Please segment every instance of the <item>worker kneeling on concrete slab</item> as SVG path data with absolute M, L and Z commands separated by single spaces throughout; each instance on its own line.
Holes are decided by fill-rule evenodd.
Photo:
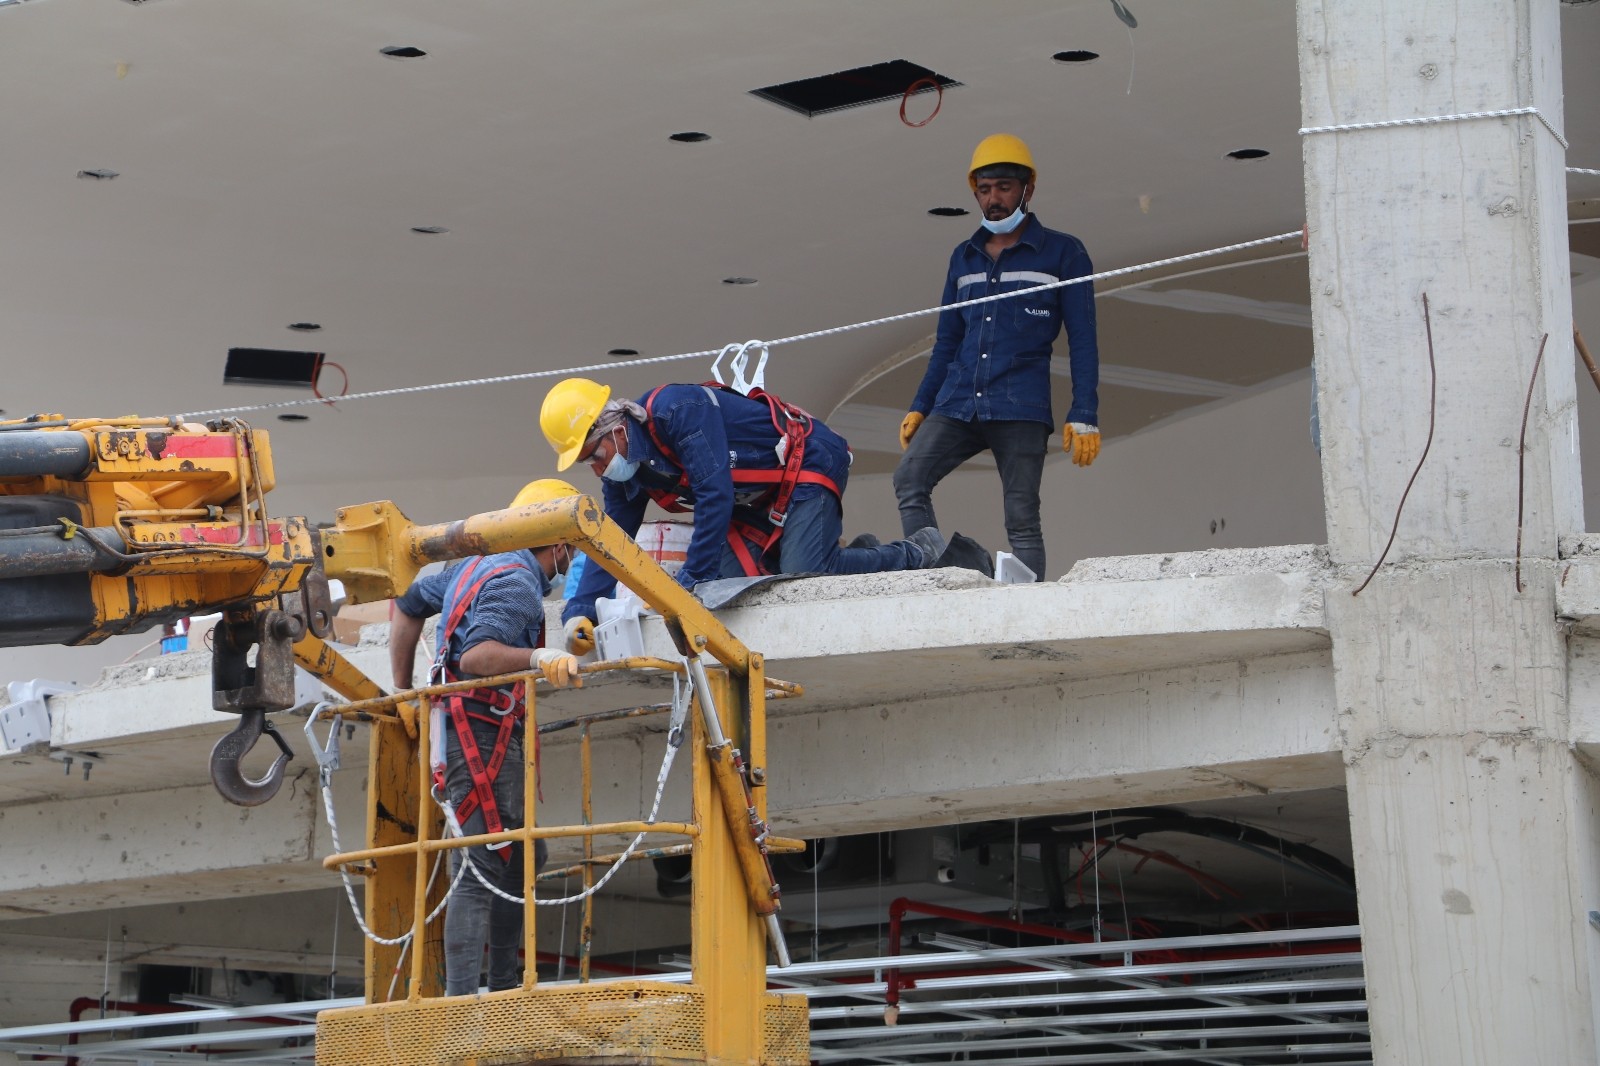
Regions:
M 417 579 L 395 603 L 390 640 L 392 678 L 397 690 L 412 688 L 415 651 L 427 616 L 441 615 L 430 683 L 444 683 L 536 669 L 553 685 L 581 684 L 574 655 L 545 646 L 543 601 L 554 577 L 570 565 L 573 549 L 563 543 L 534 550 L 527 549 L 464 560 Z M 525 686 L 470 689 L 436 698 L 433 714 L 435 792 L 465 836 L 492 833 L 523 826 Z M 443 928 L 447 996 L 473 994 L 479 989 L 486 940 L 489 952 L 489 990 L 517 988 L 521 982 L 523 862 L 520 842 L 452 850 L 452 876 L 466 860 L 477 870 L 454 881 Z M 579 495 L 576 487 L 555 478 L 528 483 L 509 506 L 518 507 Z M 536 847 L 536 866 L 543 867 L 547 848 L 541 839 Z
M 570 378 L 557 383 L 545 397 L 540 416 L 542 430 L 558 456 L 558 470 L 583 461 L 602 479 L 606 514 L 631 536 L 637 532 L 651 499 L 671 511 L 693 510 L 696 525 L 676 581 L 686 589 L 715 578 L 800 573 L 859 574 L 931 567 L 947 547 L 937 528 L 919 529 L 903 540 L 871 547 L 841 548 L 842 500 L 851 461 L 847 441 L 806 412 L 756 388 L 746 395 L 725 387 L 694 384 L 666 384 L 633 401 L 610 398 L 610 387 L 582 378 Z M 568 649 L 581 654 L 592 648 L 596 599 L 612 594 L 616 580 L 599 567 L 589 567 L 572 591 L 563 615 Z

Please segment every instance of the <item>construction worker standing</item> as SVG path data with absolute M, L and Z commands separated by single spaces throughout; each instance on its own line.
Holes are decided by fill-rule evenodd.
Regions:
M 569 565 L 573 549 L 564 544 L 471 558 L 417 579 L 395 603 L 390 639 L 392 679 L 397 689 L 412 688 L 415 651 L 427 616 L 442 615 L 436 636 L 437 652 L 431 681 L 450 682 L 527 670 L 540 670 L 545 680 L 558 686 L 579 682 L 574 656 L 545 646 L 543 601 L 554 577 Z M 524 808 L 524 691 L 521 685 L 472 689 L 438 698 L 434 716 L 443 733 L 443 793 L 465 836 L 522 827 Z M 471 862 L 482 879 L 469 871 L 454 885 L 443 926 L 447 995 L 467 995 L 479 990 L 485 942 L 489 945 L 489 990 L 519 987 L 522 905 L 495 894 L 484 882 L 519 900 L 523 891 L 520 843 L 451 850 L 453 874 L 463 861 Z M 509 506 L 518 507 L 579 494 L 573 486 L 554 478 L 528 483 Z M 536 849 L 536 865 L 543 866 L 546 850 L 542 839 Z
M 904 531 L 936 525 L 931 496 L 934 487 L 965 460 L 986 449 L 993 453 L 1002 480 L 1004 519 L 1012 552 L 1042 580 L 1046 558 L 1040 516 L 1040 487 L 1045 453 L 1053 425 L 1049 363 L 1055 339 L 1064 325 L 1070 346 L 1072 405 L 1063 427 L 1063 446 L 1077 465 L 1087 467 L 1100 452 L 1097 417 L 1098 356 L 1092 282 L 941 312 L 928 368 L 899 432 L 903 456 L 893 476 Z M 1029 209 L 1037 175 L 1028 145 L 1010 134 L 995 134 L 978 143 L 969 168 L 969 182 L 982 215 L 982 227 L 952 253 L 941 303 L 948 304 L 1088 275 L 1094 270 L 1083 244 L 1076 237 L 1046 228 Z
M 851 461 L 846 441 L 806 412 L 756 388 L 748 396 L 726 388 L 694 384 L 665 384 L 635 401 L 610 399 L 610 387 L 582 378 L 569 378 L 554 385 L 543 402 L 539 422 L 564 471 L 577 462 L 587 463 L 602 480 L 606 514 L 631 536 L 637 532 L 651 498 L 670 510 L 694 510 L 694 531 L 677 581 L 688 589 L 705 580 L 768 573 L 866 573 L 932 566 L 946 547 L 936 528 L 916 530 L 907 539 L 874 547 L 841 549 L 842 500 Z M 591 648 L 596 598 L 610 595 L 616 580 L 599 567 L 589 567 L 569 594 L 564 616 L 569 649 L 580 653 Z

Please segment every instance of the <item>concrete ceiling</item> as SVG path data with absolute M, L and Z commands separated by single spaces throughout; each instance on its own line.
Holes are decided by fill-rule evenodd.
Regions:
M 1027 138 L 1040 161 L 1040 217 L 1081 236 L 1103 269 L 1299 229 L 1303 219 L 1294 6 L 1272 0 L 1130 4 L 1139 26 L 1129 29 L 1105 0 L 980 5 L 939 2 L 673 3 L 374 0 L 24 0 L 0 5 L 0 87 L 7 99 L 0 176 L 8 195 L 2 310 L 7 354 L 0 404 L 10 415 L 168 413 L 305 397 L 305 392 L 221 384 L 229 346 L 319 350 L 346 369 L 353 392 L 601 363 L 613 347 L 659 356 L 858 321 L 936 303 L 948 250 L 971 231 L 974 218 L 935 218 L 929 208 L 965 204 L 964 162 L 979 137 L 1004 128 Z M 533 420 L 546 380 L 308 408 L 304 424 L 251 416 L 275 431 L 279 508 L 328 518 L 335 505 L 390 495 L 420 521 L 489 507 L 550 465 Z M 1281 247 L 1278 262 L 1101 301 L 1108 433 L 1131 432 L 1177 408 L 1307 364 L 1303 262 Z M 917 354 L 933 323 L 920 319 L 775 349 L 769 382 L 807 408 L 832 412 L 875 372 Z M 902 57 L 957 79 L 932 122 L 913 129 L 891 101 L 809 119 L 749 94 L 754 88 Z M 1600 162 L 1599 74 L 1600 8 L 1563 7 L 1571 163 Z M 918 373 L 914 363 L 872 385 L 839 419 L 852 425 L 870 471 L 890 465 L 876 407 L 897 421 Z M 704 359 L 605 373 L 622 392 L 706 375 Z M 1572 196 L 1600 195 L 1600 179 L 1572 177 Z M 1086 65 L 1052 60 L 1068 48 L 1100 53 Z M 380 54 L 396 44 L 428 52 L 410 60 Z M 1225 157 L 1239 147 L 1272 153 L 1249 163 Z M 672 132 L 706 131 L 704 143 L 673 143 Z M 935 102 L 921 95 L 906 105 L 915 120 Z M 117 171 L 113 180 L 76 177 L 97 167 Z

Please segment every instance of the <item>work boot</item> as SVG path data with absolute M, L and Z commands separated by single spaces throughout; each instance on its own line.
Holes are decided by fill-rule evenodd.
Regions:
M 881 541 L 877 536 L 871 533 L 863 533 L 858 535 L 845 545 L 846 549 L 875 548 L 881 546 Z
M 956 532 L 949 539 L 948 547 L 934 565 L 940 568 L 958 567 L 972 569 L 992 579 L 995 575 L 994 562 L 986 549 L 974 539 Z
M 914 568 L 932 568 L 947 548 L 946 540 L 937 527 L 929 526 L 920 529 L 908 536 L 906 540 L 920 555 L 920 559 L 916 561 Z

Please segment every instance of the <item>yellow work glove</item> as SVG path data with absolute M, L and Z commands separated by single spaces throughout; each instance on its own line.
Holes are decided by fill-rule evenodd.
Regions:
M 907 449 L 912 438 L 925 419 L 923 414 L 913 411 L 907 414 L 900 425 L 899 438 L 902 451 Z
M 593 650 L 595 646 L 594 624 L 589 618 L 575 617 L 564 624 L 564 639 L 568 651 L 575 655 L 583 655 Z
M 571 684 L 577 687 L 582 687 L 582 679 L 578 674 L 578 660 L 574 655 L 551 648 L 534 649 L 530 659 L 530 667 L 539 669 L 548 683 L 558 687 L 565 687 Z
M 1090 466 L 1099 454 L 1101 439 L 1098 427 L 1082 423 L 1066 423 L 1063 430 L 1063 451 L 1070 455 L 1074 464 L 1084 467 Z

